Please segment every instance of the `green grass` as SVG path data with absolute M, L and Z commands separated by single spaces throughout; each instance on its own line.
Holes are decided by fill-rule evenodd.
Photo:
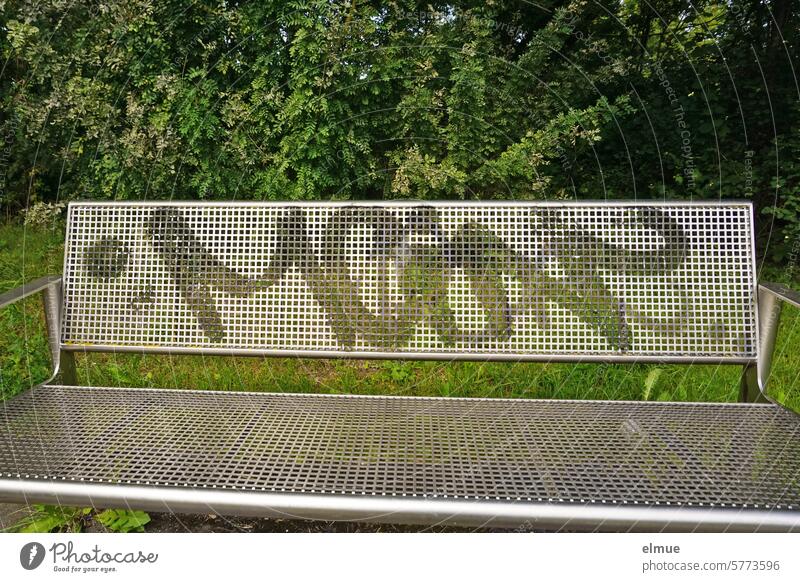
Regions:
M 363 361 L 236 358 L 194 356 L 163 356 L 128 354 L 96 354 L 78 357 L 79 382 L 90 385 L 105 386 L 184 388 L 221 390 L 445 396 L 733 402 L 738 398 L 739 366 L 669 366 L 637 365 Z M 0 316 L 0 396 L 8 397 L 47 377 L 47 350 L 40 299 L 34 298 L 5 309 Z M 60 273 L 63 253 L 63 235 L 61 230 L 31 232 L 18 225 L 0 226 L 0 292 L 42 275 Z M 784 309 L 769 393 L 796 410 L 800 408 L 800 357 L 796 354 L 800 343 L 800 317 L 795 309 Z
M 13 395 L 26 387 L 46 379 L 49 366 L 47 343 L 40 297 L 32 297 L 3 309 L 0 313 L 0 397 Z M 0 291 L 5 291 L 46 274 L 59 274 L 62 269 L 63 247 L 63 228 L 42 232 L 31 232 L 20 225 L 0 226 Z

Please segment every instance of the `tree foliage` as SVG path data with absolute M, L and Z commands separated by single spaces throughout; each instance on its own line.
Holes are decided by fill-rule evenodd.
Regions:
M 273 2 L 142 0 L 127 2 L 44 0 L 0 0 L 0 99 L 3 152 L 0 162 L 0 201 L 10 213 L 38 201 L 79 199 L 350 199 L 415 198 L 472 199 L 587 198 L 752 199 L 772 258 L 779 260 L 800 245 L 800 90 L 796 76 L 800 18 L 792 1 L 579 0 L 436 2 L 281 1 Z

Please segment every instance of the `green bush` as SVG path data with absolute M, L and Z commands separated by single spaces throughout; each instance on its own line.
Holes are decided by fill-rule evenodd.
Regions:
M 187 2 L 146 0 L 118 3 L 7 0 L 0 16 L 0 46 L 4 62 L 0 76 L 0 125 L 5 147 L 0 166 L 0 203 L 8 213 L 34 204 L 79 198 L 122 199 L 515 198 L 749 198 L 757 204 L 759 239 L 775 262 L 795 256 L 799 245 L 800 112 L 792 62 L 797 62 L 800 11 L 787 0 L 765 3 L 740 0 L 651 3 L 547 0 L 543 2 L 330 2 L 319 0 L 281 2 Z
M 10 527 L 8 531 L 24 533 L 49 533 L 53 532 L 76 533 L 82 532 L 94 520 L 112 532 L 121 533 L 144 532 L 144 526 L 151 521 L 150 515 L 143 511 L 119 509 L 110 509 L 95 513 L 92 508 L 85 508 L 36 504 L 32 506 L 32 513 Z

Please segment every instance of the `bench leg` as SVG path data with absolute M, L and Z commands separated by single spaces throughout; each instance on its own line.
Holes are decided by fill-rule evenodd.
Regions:
M 61 309 L 62 295 L 61 284 L 50 286 L 44 289 L 42 296 L 51 362 L 55 376 L 62 384 L 77 385 L 77 379 L 74 355 L 70 352 L 66 352 L 61 349 L 60 338 Z
M 61 351 L 59 358 L 59 383 L 66 385 L 77 385 L 77 374 L 74 354 L 71 352 Z
M 758 375 L 758 369 L 757 365 L 748 365 L 744 367 L 741 379 L 739 401 L 747 403 L 767 403 L 768 401 L 762 392 L 759 386 Z

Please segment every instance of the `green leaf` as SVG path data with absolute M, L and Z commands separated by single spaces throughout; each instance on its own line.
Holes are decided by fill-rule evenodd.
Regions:
M 151 521 L 150 515 L 142 511 L 115 509 L 108 509 L 96 515 L 96 519 L 110 530 L 118 533 L 143 532 L 145 525 Z

